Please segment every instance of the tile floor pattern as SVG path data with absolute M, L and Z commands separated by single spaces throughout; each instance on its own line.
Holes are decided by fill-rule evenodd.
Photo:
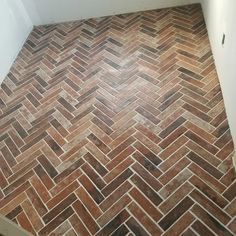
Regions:
M 0 212 L 35 235 L 196 235 L 234 235 L 236 231 L 236 188 L 235 175 L 232 163 L 233 145 L 225 113 L 221 92 L 214 65 L 205 25 L 199 4 L 183 7 L 152 11 L 37 27 L 32 32 L 0 90 L 0 151 L 1 170 L 0 175 Z

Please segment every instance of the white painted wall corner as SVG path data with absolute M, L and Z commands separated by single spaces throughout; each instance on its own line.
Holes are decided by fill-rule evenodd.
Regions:
M 33 27 L 31 20 L 27 13 L 25 8 L 21 1 L 17 0 L 2 0 L 0 10 L 0 36 L 1 34 L 0 41 L 0 83 L 1 83 L 9 71 L 12 65 L 23 45 Z

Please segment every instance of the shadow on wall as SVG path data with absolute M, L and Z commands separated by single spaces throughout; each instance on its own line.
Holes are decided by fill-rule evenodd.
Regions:
M 209 37 L 211 44 L 212 49 L 219 78 L 224 99 L 226 111 L 231 131 L 231 133 L 236 147 L 236 120 L 235 122 L 236 112 L 235 106 L 236 100 L 235 92 L 236 84 L 236 69 L 235 71 L 236 63 L 236 32 L 235 28 L 236 16 L 235 12 L 236 6 L 236 1 L 234 0 L 222 1 L 224 0 L 201 0 L 205 19 L 207 25 Z M 225 42 L 222 46 L 222 38 L 224 33 L 225 35 Z

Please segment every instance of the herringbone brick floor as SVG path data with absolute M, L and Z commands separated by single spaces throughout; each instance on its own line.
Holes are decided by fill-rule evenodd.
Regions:
M 236 231 L 236 187 L 235 174 L 232 163 L 233 145 L 227 121 L 219 83 L 216 72 L 200 5 L 182 7 L 137 13 L 38 27 L 33 30 L 0 90 L 0 164 L 0 212 L 35 235 L 205 235 L 234 235 Z

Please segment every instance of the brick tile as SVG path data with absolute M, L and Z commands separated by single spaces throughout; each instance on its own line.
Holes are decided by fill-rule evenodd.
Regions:
M 186 183 L 185 183 L 171 195 L 164 201 L 159 205 L 159 209 L 165 214 L 166 214 L 180 202 L 183 198 L 183 197 L 191 192 L 193 188 L 187 181 Z
M 219 235 L 234 235 L 231 233 L 214 218 L 210 215 L 204 210 L 200 207 L 201 206 L 196 205 L 192 208 L 192 212 L 197 216 L 212 230 Z
M 81 201 L 88 210 L 92 216 L 96 219 L 102 215 L 102 211 L 100 209 L 97 205 L 85 190 L 82 187 L 78 189 L 77 188 L 76 193 L 77 195 Z
M 136 235 L 143 235 L 145 236 L 149 234 L 143 229 L 142 225 L 141 225 L 132 217 L 126 222 L 128 223 L 126 223 L 130 230 Z
M 191 183 L 198 189 L 202 192 L 220 207 L 222 208 L 226 206 L 228 202 L 227 201 L 225 198 L 211 188 L 203 181 L 196 176 L 193 176 L 190 180 Z
M 215 234 L 209 230 L 211 229 L 209 229 L 203 224 L 198 220 L 197 221 L 193 223 L 192 227 L 198 234 L 203 235 L 207 235 L 212 236 Z
M 119 213 L 122 209 L 126 208 L 126 207 L 131 201 L 130 197 L 129 197 L 126 195 L 125 195 L 121 198 L 108 209 L 102 216 L 97 219 L 98 224 L 102 227 L 107 224 L 110 220 L 111 219 Z
M 130 192 L 130 194 L 144 211 L 152 218 L 153 218 L 153 220 L 157 222 L 162 216 L 162 215 L 157 208 L 153 207 L 152 203 L 136 188 L 133 188 Z
M 186 213 L 181 217 L 180 218 L 175 224 L 170 227 L 164 235 L 166 236 L 169 235 L 184 235 L 184 234 L 181 234 L 186 228 L 188 228 L 189 224 L 190 226 L 193 221 L 194 221 L 194 216 L 190 213 L 188 212 Z M 185 232 L 185 234 L 185 236 L 186 234 Z
M 26 216 L 24 212 L 21 212 L 17 217 L 17 221 L 20 223 L 18 224 L 32 234 L 35 235 L 36 233 L 31 223 Z
M 125 210 L 124 210 L 121 212 L 113 219 L 104 227 L 95 235 L 98 236 L 108 235 L 110 234 L 114 231 L 127 220 L 128 217 L 129 219 L 129 215 L 127 211 Z
M 107 197 L 110 194 L 119 186 L 133 174 L 133 173 L 130 169 L 126 169 L 126 170 L 110 183 L 102 190 L 102 194 Z
M 105 182 L 96 172 L 93 168 L 91 168 L 87 163 L 85 164 L 84 164 L 82 168 L 83 170 L 87 175 L 88 177 L 89 175 L 90 180 L 95 184 L 98 189 L 101 189 L 105 187 L 106 186 Z
M 173 209 L 159 222 L 159 224 L 163 230 L 167 230 L 172 224 L 186 212 L 194 203 L 189 197 L 186 197 Z
M 117 199 L 121 197 L 130 190 L 132 186 L 129 182 L 125 182 L 121 185 L 111 194 L 100 204 L 100 208 L 104 211 L 105 211 L 117 201 Z
M 74 229 L 77 234 L 82 236 L 86 236 L 90 234 L 89 232 L 81 221 L 76 214 L 73 214 L 69 219 L 70 222 Z
M 32 226 L 35 230 L 36 232 L 40 230 L 43 226 L 43 225 L 42 221 L 34 208 L 31 204 L 29 200 L 22 202 L 22 207 L 26 215 L 30 221 L 32 225 Z
M 90 232 L 90 233 L 95 234 L 99 229 L 99 227 L 92 217 L 90 216 L 88 212 L 83 205 L 78 199 L 73 205 L 73 207 L 79 216 L 80 218 L 84 223 L 87 227 Z
M 145 214 L 133 201 L 128 207 L 128 208 L 133 215 L 142 225 L 151 235 L 160 235 L 161 231 L 161 229 L 146 215 Z
M 70 207 L 64 210 L 64 211 L 48 224 L 38 232 L 38 234 L 43 236 L 44 235 L 46 236 L 47 235 L 60 225 L 60 224 L 70 217 L 74 212 L 72 208 Z
M 212 214 L 216 218 L 224 224 L 226 224 L 230 221 L 230 217 L 214 204 L 206 197 L 198 191 L 194 189 L 190 195 L 195 201 L 202 205 L 204 205 L 206 210 Z
M 136 175 L 134 175 L 131 179 L 131 180 L 135 185 L 138 188 L 142 191 L 145 196 L 157 206 L 162 202 L 162 200 L 160 196 L 151 188 L 139 177 Z
M 44 218 L 42 218 L 45 224 L 49 223 L 52 219 L 54 219 L 61 211 L 62 213 L 62 210 L 66 208 L 70 205 L 75 201 L 76 201 L 76 197 L 74 193 L 70 194 L 67 198 L 63 199 L 63 201 L 62 201 L 56 206 L 52 209 L 45 215 L 42 217 Z

